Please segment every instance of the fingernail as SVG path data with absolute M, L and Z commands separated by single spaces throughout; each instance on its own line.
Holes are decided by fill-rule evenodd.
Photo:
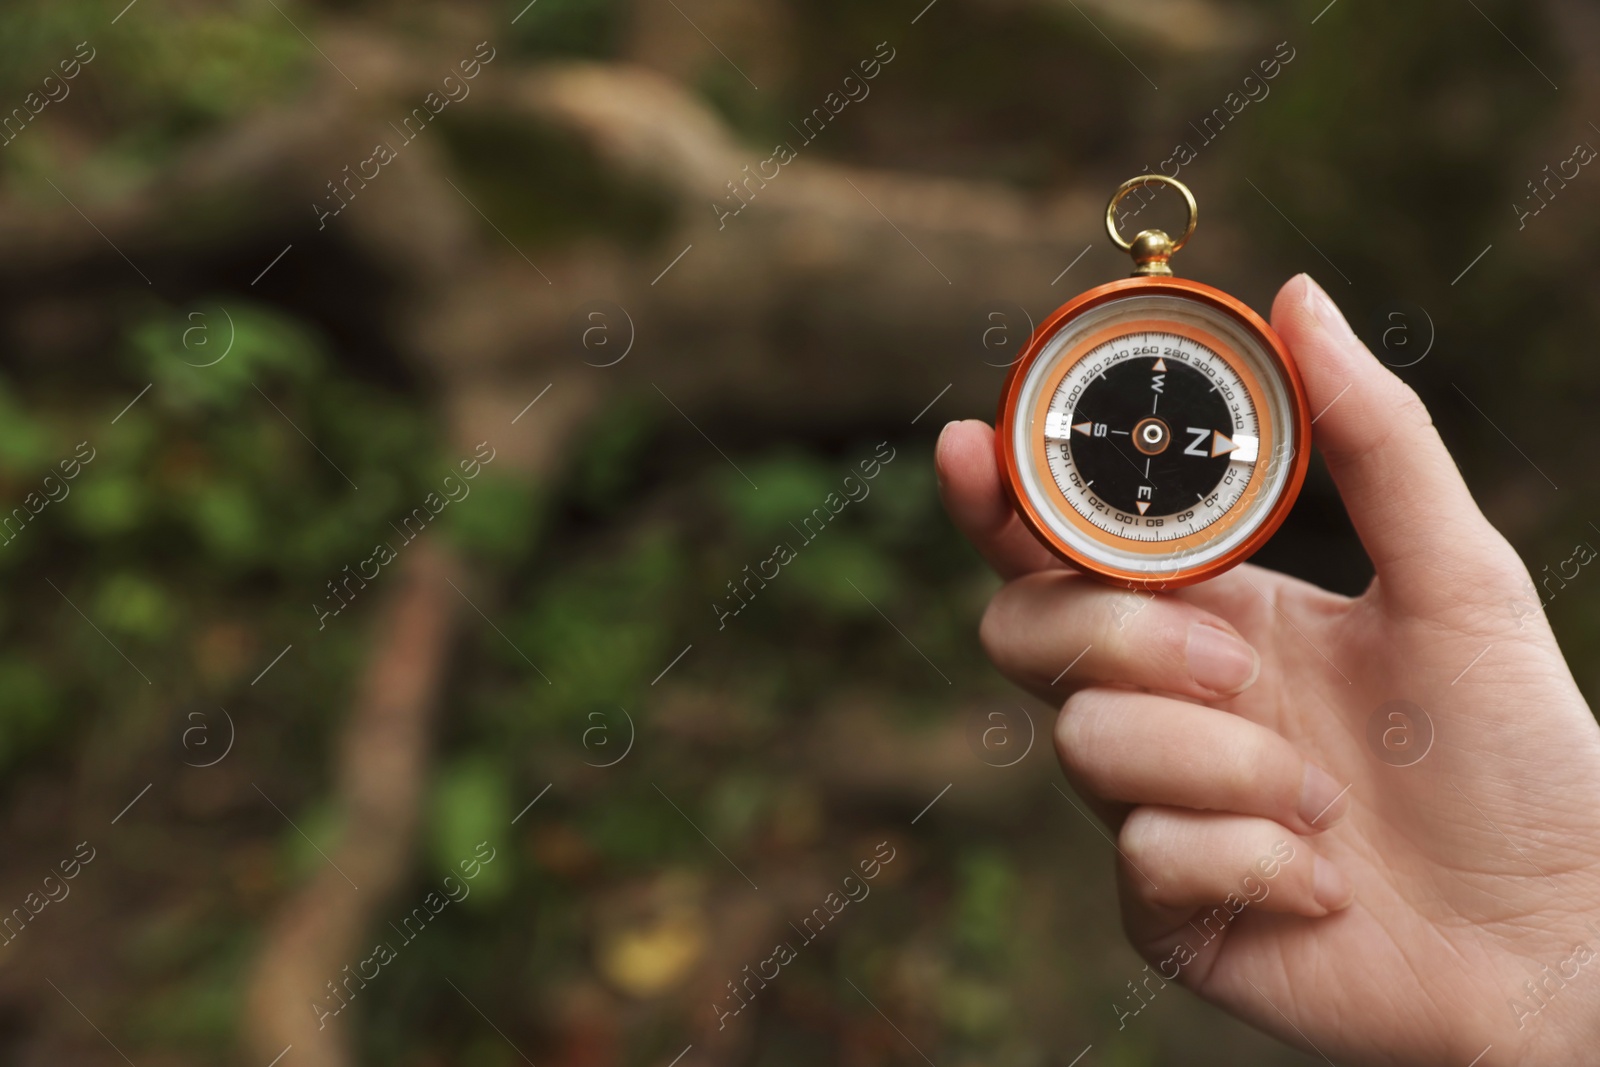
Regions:
M 1192 678 L 1199 685 L 1221 695 L 1235 695 L 1251 685 L 1259 674 L 1260 660 L 1254 649 L 1235 635 L 1206 623 L 1194 623 L 1189 628 L 1187 644 L 1187 659 Z
M 1302 272 L 1299 276 L 1304 282 L 1302 289 L 1302 300 L 1304 309 L 1315 317 L 1317 310 L 1317 299 L 1321 289 L 1308 273 Z
M 1335 865 L 1318 855 L 1314 863 L 1314 882 L 1313 891 L 1316 902 L 1331 912 L 1341 910 L 1348 906 L 1353 900 L 1353 889 L 1348 879 Z
M 1342 819 L 1349 807 L 1348 787 L 1343 785 L 1321 768 L 1307 760 L 1304 771 L 1298 812 L 1307 823 L 1321 829 L 1326 829 Z
M 1304 295 L 1305 306 L 1328 332 L 1345 343 L 1359 345 L 1361 343 L 1336 305 L 1316 281 L 1306 274 L 1306 285 Z

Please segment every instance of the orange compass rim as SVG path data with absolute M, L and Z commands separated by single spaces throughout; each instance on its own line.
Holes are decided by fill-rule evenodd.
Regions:
M 1073 568 L 1109 584 L 1141 589 L 1177 588 L 1198 583 L 1221 574 L 1250 557 L 1279 529 L 1297 499 L 1308 467 L 1311 438 L 1309 403 L 1304 384 L 1288 348 L 1268 323 L 1245 303 L 1209 285 L 1186 278 L 1160 277 L 1134 277 L 1107 283 L 1087 291 L 1061 305 L 1037 327 L 1009 372 L 1001 394 L 995 436 L 997 460 L 1002 474 L 1002 484 L 1016 514 L 1045 547 Z M 1027 374 L 1048 343 L 1066 325 L 1089 310 L 1125 296 L 1141 294 L 1171 294 L 1201 303 L 1225 314 L 1259 338 L 1288 385 L 1294 424 L 1284 436 L 1293 440 L 1293 457 L 1288 479 L 1263 520 L 1250 535 L 1219 558 L 1200 565 L 1157 574 L 1133 571 L 1090 558 L 1072 547 L 1053 532 L 1022 488 L 1020 463 L 1013 443 L 1020 391 Z

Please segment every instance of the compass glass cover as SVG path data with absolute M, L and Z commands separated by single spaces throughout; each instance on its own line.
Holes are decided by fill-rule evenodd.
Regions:
M 1274 356 L 1261 337 L 1234 317 L 1198 299 L 1168 294 L 1142 294 L 1115 298 L 1076 315 L 1048 339 L 1029 366 L 1020 388 L 1012 431 L 1021 488 L 1046 527 L 1077 554 L 1108 567 L 1145 576 L 1160 576 L 1205 566 L 1233 552 L 1263 525 L 1291 481 L 1295 410 L 1293 395 Z

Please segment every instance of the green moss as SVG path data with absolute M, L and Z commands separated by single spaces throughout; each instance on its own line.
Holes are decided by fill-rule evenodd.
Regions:
M 508 20 L 515 20 L 512 25 L 516 53 L 539 57 L 550 56 L 601 57 L 614 53 L 622 25 L 624 6 L 616 0 L 504 0 L 503 6 Z
M 536 126 L 507 116 L 476 112 L 458 116 L 451 112 L 437 120 L 447 148 L 457 165 L 457 180 L 480 211 L 513 243 L 537 247 L 568 244 L 581 238 L 607 236 L 634 247 L 653 242 L 665 232 L 673 217 L 667 193 L 605 166 L 577 135 Z

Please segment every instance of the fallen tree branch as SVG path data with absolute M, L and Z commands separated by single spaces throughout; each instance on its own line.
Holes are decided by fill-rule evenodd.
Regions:
M 351 1019 L 319 1021 L 311 1002 L 327 995 L 326 984 L 360 955 L 361 936 L 406 873 L 417 826 L 420 793 L 427 779 L 430 728 L 460 598 L 448 583 L 455 566 L 444 550 L 420 540 L 405 560 L 399 588 L 378 623 L 366 671 L 339 746 L 335 799 L 344 822 L 337 844 L 328 850 L 328 863 L 285 901 L 269 926 L 248 989 L 245 1017 L 248 1040 L 255 1056 L 264 1064 L 293 1044 L 296 1067 L 344 1067 L 353 1062 L 349 1045 Z

